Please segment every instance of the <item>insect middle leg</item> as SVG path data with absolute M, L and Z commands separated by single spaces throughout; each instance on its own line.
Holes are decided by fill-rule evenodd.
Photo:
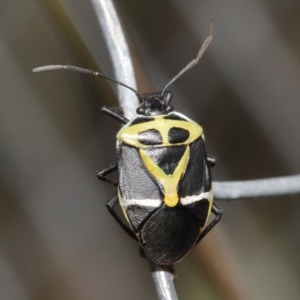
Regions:
M 214 218 L 209 224 L 201 233 L 199 236 L 197 241 L 195 245 L 197 245 L 211 230 L 220 220 L 222 216 L 223 211 L 217 204 L 213 203 L 212 210 L 212 211 L 215 216 Z
M 114 195 L 106 204 L 106 208 L 107 206 L 108 210 L 110 213 L 123 229 L 127 234 L 135 240 L 138 241 L 138 240 L 135 234 L 132 230 L 121 218 L 115 210 L 116 203 L 117 205 L 118 203 L 118 199 L 117 195 Z
M 97 171 L 97 175 L 98 179 L 109 183 L 115 186 L 119 185 L 115 181 L 108 178 L 107 179 L 107 175 L 108 175 L 118 170 L 118 165 L 116 164 L 114 164 L 100 171 Z

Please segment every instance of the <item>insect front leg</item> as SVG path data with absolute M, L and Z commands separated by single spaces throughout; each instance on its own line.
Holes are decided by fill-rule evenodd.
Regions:
M 115 119 L 119 121 L 124 124 L 126 124 L 128 121 L 128 119 L 126 118 L 120 113 L 119 108 L 115 108 L 109 107 L 104 106 L 103 108 L 102 106 L 102 112 Z
M 195 245 L 197 245 L 208 233 L 220 220 L 222 216 L 223 211 L 217 204 L 213 203 L 212 210 L 212 211 L 215 216 L 213 220 L 209 224 L 201 233 L 199 236 L 197 241 Z
M 115 210 L 116 203 L 117 205 L 118 203 L 118 198 L 116 194 L 115 196 L 110 199 L 109 200 L 106 204 L 106 206 L 108 209 L 108 210 L 110 213 L 123 229 L 127 234 L 135 240 L 138 241 L 138 240 L 135 234 L 132 230 L 121 218 Z

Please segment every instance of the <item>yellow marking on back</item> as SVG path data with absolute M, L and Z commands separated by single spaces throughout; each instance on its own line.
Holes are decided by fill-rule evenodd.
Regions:
M 189 159 L 190 148 L 187 146 L 185 151 L 177 166 L 172 174 L 166 174 L 147 154 L 144 149 L 139 150 L 142 160 L 145 166 L 149 172 L 163 187 L 164 199 L 165 204 L 169 207 L 173 207 L 177 205 L 179 201 L 178 190 L 178 185 L 181 178 L 186 170 Z
M 154 120 L 153 121 L 132 125 L 129 123 L 120 130 L 117 135 L 117 140 L 118 140 L 134 147 L 139 148 L 157 147 L 164 146 L 172 146 L 176 145 L 169 142 L 168 137 L 169 130 L 174 127 L 182 128 L 189 132 L 189 136 L 184 142 L 175 144 L 177 145 L 181 145 L 190 144 L 202 135 L 203 131 L 201 126 L 195 122 L 189 119 L 186 121 L 168 119 L 164 119 L 165 115 L 153 116 Z M 160 132 L 162 139 L 162 145 L 147 145 L 143 144 L 138 141 L 138 136 L 141 132 L 146 131 L 152 129 L 154 129 Z

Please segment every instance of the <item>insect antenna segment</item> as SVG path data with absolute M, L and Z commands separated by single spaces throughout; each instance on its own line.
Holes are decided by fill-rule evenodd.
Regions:
M 209 26 L 209 30 L 208 35 L 202 44 L 196 57 L 192 60 L 176 75 L 170 80 L 162 90 L 161 94 L 164 95 L 165 92 L 168 87 L 172 84 L 185 73 L 196 65 L 197 65 L 203 55 L 209 46 L 212 40 L 213 28 L 213 24 L 214 24 L 213 20 L 211 20 Z
M 100 73 L 100 72 L 76 66 L 70 65 L 44 65 L 46 66 L 37 67 L 33 69 L 33 72 L 39 72 L 55 70 L 65 70 L 92 75 L 105 79 L 114 83 L 122 86 L 134 92 L 139 99 L 140 99 L 140 94 L 133 88 L 124 83 L 107 76 Z

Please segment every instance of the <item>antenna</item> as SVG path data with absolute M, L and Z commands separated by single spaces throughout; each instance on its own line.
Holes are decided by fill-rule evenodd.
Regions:
M 139 99 L 140 99 L 140 95 L 139 94 L 136 90 L 131 87 L 127 85 L 122 82 L 116 80 L 106 76 L 96 71 L 94 71 L 87 69 L 75 66 L 69 65 L 48 65 L 39 67 L 33 69 L 33 72 L 38 72 L 54 70 L 62 70 L 60 69 L 71 71 L 87 74 L 92 75 L 105 79 L 114 83 L 122 86 L 134 92 Z
M 214 22 L 212 19 L 209 24 L 209 30 L 208 35 L 205 40 L 202 44 L 200 49 L 196 57 L 191 61 L 175 76 L 171 79 L 163 89 L 161 93 L 161 95 L 164 95 L 165 92 L 168 87 L 172 84 L 180 77 L 186 72 L 192 68 L 196 65 L 197 65 L 199 61 L 209 46 L 212 40 L 213 26 Z

